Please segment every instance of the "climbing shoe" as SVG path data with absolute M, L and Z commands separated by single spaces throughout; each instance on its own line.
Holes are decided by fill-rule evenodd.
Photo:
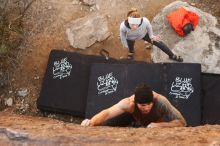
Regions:
M 129 52 L 128 55 L 128 59 L 133 59 L 134 53 L 133 52 Z

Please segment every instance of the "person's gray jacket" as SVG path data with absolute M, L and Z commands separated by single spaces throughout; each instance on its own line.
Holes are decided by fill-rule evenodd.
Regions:
M 143 17 L 143 19 L 142 24 L 137 28 L 139 29 L 133 30 L 132 30 L 125 25 L 125 21 L 122 22 L 120 26 L 120 36 L 123 47 L 128 48 L 127 42 L 126 39 L 129 40 L 140 40 L 148 33 L 149 36 L 152 40 L 153 34 L 153 32 L 152 27 L 149 21 L 146 17 Z

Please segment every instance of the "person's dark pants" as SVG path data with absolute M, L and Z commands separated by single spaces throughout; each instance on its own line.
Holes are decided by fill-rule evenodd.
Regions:
M 133 53 L 134 51 L 134 47 L 135 41 L 131 40 L 127 40 L 128 47 L 129 51 L 129 53 Z
M 153 45 L 154 45 L 156 46 L 169 56 L 169 58 L 172 58 L 174 55 L 172 51 L 161 41 L 153 41 Z M 134 47 L 135 41 L 133 40 L 127 40 L 128 48 L 129 48 L 129 52 L 132 53 L 134 52 Z M 152 44 L 152 42 L 148 34 L 148 32 L 143 39 L 144 40 Z

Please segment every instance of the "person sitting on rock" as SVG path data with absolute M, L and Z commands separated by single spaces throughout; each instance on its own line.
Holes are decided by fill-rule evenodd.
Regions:
M 168 55 L 170 59 L 180 62 L 183 62 L 183 58 L 174 54 L 162 41 L 161 42 L 159 36 L 155 36 L 153 33 L 152 27 L 149 21 L 146 17 L 141 17 L 137 9 L 133 8 L 127 14 L 127 20 L 123 21 L 120 26 L 120 36 L 123 47 L 128 48 L 129 50 L 128 57 L 132 58 L 134 53 L 134 48 L 135 40 L 140 40 L 142 39 L 158 47 L 159 48 Z
M 152 90 L 148 85 L 144 84 L 141 84 L 136 87 L 134 95 L 131 96 L 123 99 L 116 104 L 109 108 L 102 111 L 94 116 L 90 119 L 86 119 L 82 121 L 81 125 L 84 126 L 98 126 L 104 124 L 107 120 L 112 119 L 116 117 L 125 113 L 127 113 L 131 115 L 135 121 L 135 125 L 138 125 L 150 128 L 159 127 L 177 127 L 186 126 L 186 122 L 184 118 L 178 110 L 163 96 L 153 91 Z

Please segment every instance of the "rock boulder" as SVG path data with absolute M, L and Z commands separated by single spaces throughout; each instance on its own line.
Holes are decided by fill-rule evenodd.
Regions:
M 220 30 L 216 27 L 217 23 L 217 19 L 211 15 L 199 9 L 189 5 L 188 3 L 179 1 L 175 1 L 164 8 L 159 14 L 155 16 L 152 22 L 154 33 L 160 35 L 162 40 L 171 48 L 173 52 L 183 57 L 185 62 L 190 63 L 200 63 L 202 67 L 202 72 L 211 73 L 220 73 Z M 179 37 L 167 20 L 166 15 L 180 7 L 184 7 L 186 9 L 195 13 L 199 16 L 199 22 L 195 30 L 188 35 L 184 37 Z M 151 55 L 153 62 L 172 62 L 165 53 L 164 53 L 159 49 L 154 46 Z
M 104 40 L 108 37 L 109 37 L 111 33 L 109 32 L 107 20 L 105 16 L 95 13 L 92 14 L 78 19 L 71 22 L 67 25 L 66 33 L 71 46 L 75 48 L 85 49 L 90 46 L 94 44 L 96 41 L 100 42 Z

